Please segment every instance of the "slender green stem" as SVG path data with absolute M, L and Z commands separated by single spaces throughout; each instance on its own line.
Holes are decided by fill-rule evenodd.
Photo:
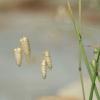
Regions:
M 80 78 L 82 89 L 83 96 L 83 100 L 87 100 L 85 98 L 85 92 L 84 85 L 83 76 L 81 63 L 82 57 L 81 52 L 79 52 L 79 68 Z
M 80 77 L 82 89 L 83 96 L 83 100 L 87 100 L 85 98 L 85 91 L 84 87 L 83 74 L 81 70 L 80 71 Z M 80 68 L 79 67 L 79 69 L 80 69 Z
M 96 83 L 95 85 L 96 79 L 96 74 L 95 74 L 93 79 L 93 83 L 92 84 L 90 93 L 89 100 L 92 100 L 93 98 L 93 93 Z
M 91 65 L 91 71 L 94 76 L 95 69 L 93 65 L 91 63 L 90 67 Z M 99 75 L 97 76 L 99 83 L 100 81 L 100 76 Z
M 94 99 L 93 98 L 93 92 L 96 85 L 95 82 L 96 82 L 96 78 L 98 75 L 98 65 L 100 56 L 100 52 L 99 51 L 98 56 L 96 62 L 95 68 L 94 72 L 95 72 L 92 85 L 91 88 L 89 99 L 90 100 Z
M 87 67 L 90 78 L 93 84 L 93 76 L 90 69 L 91 66 L 90 66 L 87 56 L 85 52 L 85 50 L 82 44 L 80 42 L 80 47 L 83 57 L 85 63 Z M 97 99 L 98 100 L 100 100 L 100 98 L 98 90 L 96 86 L 95 87 L 95 92 Z
M 78 6 L 79 10 L 79 23 L 80 29 L 82 24 L 81 25 L 82 22 L 82 0 L 78 0 L 78 4 L 79 8 Z
M 85 49 L 83 45 L 82 38 L 80 31 L 75 22 L 75 21 L 71 7 L 70 2 L 69 0 L 67 1 L 68 9 L 69 13 L 74 26 L 76 34 L 78 40 L 81 53 L 84 61 L 87 67 L 88 72 L 92 83 L 93 83 L 93 76 L 90 69 L 91 66 L 90 65 L 86 54 Z M 95 92 L 97 99 L 98 100 L 100 100 L 100 98 L 97 87 L 95 85 Z
M 87 100 L 85 98 L 85 93 L 84 84 L 83 77 L 82 68 L 80 67 L 79 66 L 80 78 L 82 88 L 83 98 L 83 100 Z
M 82 57 L 80 49 L 79 51 L 79 68 L 80 78 L 82 90 L 83 96 L 83 100 L 87 100 L 85 98 L 85 94 L 84 83 L 83 76 L 82 67 L 82 63 L 81 65 Z M 82 21 L 81 16 L 82 18 L 82 0 L 78 0 L 78 4 L 79 12 L 79 24 L 81 30 Z

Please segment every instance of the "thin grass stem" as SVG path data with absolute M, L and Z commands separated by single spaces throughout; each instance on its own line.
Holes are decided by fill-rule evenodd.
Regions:
M 79 44 L 80 50 L 85 63 L 87 67 L 88 72 L 92 83 L 93 83 L 93 76 L 90 69 L 90 65 L 86 54 L 84 46 L 83 47 L 82 37 L 79 29 L 75 22 L 75 21 L 71 7 L 70 1 L 68 0 L 67 3 L 69 13 L 74 26 L 77 37 Z M 95 85 L 95 92 L 97 99 L 98 100 L 100 100 L 100 98 L 97 87 Z
M 96 85 L 96 83 L 95 85 L 96 79 L 98 75 L 98 68 L 100 55 L 100 51 L 98 54 L 98 56 L 96 62 L 96 64 L 94 72 L 95 72 L 92 85 L 91 88 L 89 99 L 90 100 L 94 99 L 93 98 L 93 92 Z
M 78 0 L 78 4 L 79 8 L 78 6 L 79 10 L 79 25 L 81 29 L 82 17 L 82 0 Z
M 79 70 L 80 76 L 81 86 L 82 88 L 83 100 L 85 100 L 85 95 L 84 82 L 82 68 L 82 63 L 81 65 L 82 61 L 81 63 L 82 59 L 81 51 L 79 49 Z M 82 5 L 80 4 L 82 4 L 81 0 L 78 0 L 78 4 L 79 14 L 79 25 L 81 30 L 81 24 L 82 24 L 81 22 L 82 18 L 81 20 L 82 14 Z
M 91 71 L 93 75 L 95 71 L 95 70 L 94 66 L 91 64 L 90 67 L 91 65 Z M 100 76 L 99 75 L 97 76 L 99 83 L 100 81 Z
M 82 90 L 83 96 L 83 100 L 87 100 L 85 98 L 85 92 L 84 85 L 83 76 L 81 63 L 82 58 L 81 53 L 80 51 L 79 58 L 79 68 L 80 78 Z

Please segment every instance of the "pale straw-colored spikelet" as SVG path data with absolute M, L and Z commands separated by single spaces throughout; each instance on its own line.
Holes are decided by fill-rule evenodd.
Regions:
M 46 61 L 48 69 L 50 69 L 51 71 L 52 67 L 52 63 L 50 53 L 47 49 L 44 53 L 44 58 Z
M 21 66 L 22 62 L 22 52 L 21 48 L 17 47 L 19 48 L 15 48 L 14 50 L 14 54 L 16 62 L 17 65 L 20 66 Z
M 44 58 L 41 65 L 41 70 L 43 80 L 44 79 L 46 79 L 47 73 L 47 65 L 45 60 Z
M 30 62 L 31 54 L 31 50 L 29 40 L 27 37 L 22 37 L 20 40 L 20 44 L 23 52 L 26 57 L 27 62 L 29 63 Z

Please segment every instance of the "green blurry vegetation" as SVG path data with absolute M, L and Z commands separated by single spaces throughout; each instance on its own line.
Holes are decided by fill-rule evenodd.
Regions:
M 76 34 L 79 45 L 79 53 L 80 51 L 79 56 L 80 54 L 79 62 L 79 66 L 80 76 L 81 82 L 83 93 L 83 99 L 85 100 L 84 85 L 83 77 L 82 72 L 81 62 L 81 58 L 83 58 L 85 64 L 88 71 L 88 73 L 90 77 L 91 82 L 92 84 L 89 97 L 89 100 L 93 100 L 93 99 L 94 90 L 96 95 L 97 100 L 100 100 L 100 94 L 98 89 L 96 85 L 96 79 L 98 78 L 99 83 L 100 81 L 99 79 L 100 77 L 98 73 L 100 58 L 100 47 L 95 47 L 94 54 L 95 58 L 94 61 L 94 65 L 93 65 L 90 63 L 88 58 L 86 52 L 83 42 L 83 40 L 81 32 L 81 26 L 79 26 L 76 24 L 76 20 L 75 20 L 71 6 L 71 4 L 69 0 L 67 0 L 67 8 L 71 19 L 74 26 L 74 27 Z M 79 8 L 79 23 L 81 23 L 81 12 L 82 14 L 81 9 L 81 0 L 78 0 L 79 4 L 78 2 Z M 92 67 L 92 71 L 91 69 Z

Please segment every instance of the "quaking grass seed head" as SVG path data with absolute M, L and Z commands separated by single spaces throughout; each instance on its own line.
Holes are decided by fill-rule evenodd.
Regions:
M 51 56 L 50 55 L 50 54 L 48 50 L 47 49 L 44 53 L 45 57 Z
M 25 55 L 30 55 L 31 51 L 29 40 L 27 37 L 22 37 L 20 40 L 20 44 Z
M 26 61 L 29 63 L 31 59 L 31 51 L 29 39 L 27 37 L 23 37 L 20 39 L 20 43 L 22 50 L 26 57 Z
M 52 64 L 51 57 L 49 51 L 45 51 L 44 56 L 45 61 L 46 59 L 47 66 L 51 71 L 52 68 Z
M 21 66 L 22 62 L 22 49 L 18 47 L 19 48 L 15 48 L 14 50 L 14 54 L 16 62 L 17 65 L 20 66 Z
M 45 60 L 44 58 L 41 65 L 41 70 L 43 80 L 44 79 L 46 79 L 47 75 L 47 65 Z

